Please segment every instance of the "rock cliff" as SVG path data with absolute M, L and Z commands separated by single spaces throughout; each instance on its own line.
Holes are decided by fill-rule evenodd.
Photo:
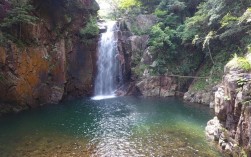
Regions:
M 164 76 L 150 76 L 149 70 L 149 66 L 155 65 L 154 61 L 156 58 L 156 54 L 152 52 L 148 46 L 149 35 L 139 33 L 141 32 L 145 32 L 149 31 L 152 26 L 158 21 L 156 15 L 140 14 L 133 18 L 126 18 L 120 21 L 119 20 L 120 29 L 119 44 L 118 48 L 119 52 L 123 55 L 125 59 L 124 72 L 123 77 L 124 75 L 125 85 L 120 88 L 117 92 L 118 95 L 142 95 L 148 97 L 157 96 L 166 97 L 170 96 L 174 96 L 177 88 L 176 80 L 170 77 Z
M 216 117 L 208 122 L 206 129 L 206 133 L 209 139 L 217 141 L 221 148 L 227 153 L 236 156 L 244 156 L 244 154 L 251 157 L 251 118 L 251 102 L 250 104 L 251 96 L 251 78 L 250 69 L 244 66 L 250 64 L 247 55 L 247 60 L 240 60 L 236 58 L 231 61 L 225 66 L 223 80 L 221 84 L 218 88 L 214 95 L 214 108 Z M 232 63 L 235 62 L 235 64 Z
M 66 1 L 56 1 L 58 0 L 48 1 L 34 0 L 32 3 L 35 9 L 33 14 L 40 19 L 35 25 L 23 24 L 21 26 L 22 32 L 20 40 L 25 41 L 31 41 L 32 44 L 19 45 L 17 42 L 8 41 L 0 47 L 0 87 L 1 91 L 0 96 L 1 103 L 0 108 L 0 112 L 7 112 L 23 110 L 24 109 L 50 103 L 57 103 L 64 98 L 76 97 L 92 94 L 93 78 L 95 74 L 96 60 L 96 50 L 97 36 L 90 36 L 82 38 L 80 34 L 80 29 L 85 27 L 92 15 L 95 16 L 98 9 L 97 3 L 93 0 L 88 0 L 72 2 L 71 5 Z M 0 5 L 7 5 L 7 2 Z

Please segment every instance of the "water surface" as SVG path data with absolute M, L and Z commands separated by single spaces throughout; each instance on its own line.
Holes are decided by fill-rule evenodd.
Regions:
M 83 157 L 93 156 L 96 157 L 138 157 L 142 156 L 189 157 L 217 157 L 221 155 L 216 151 L 205 141 L 204 130 L 207 121 L 214 116 L 209 112 L 209 108 L 198 105 L 186 104 L 179 100 L 175 99 L 139 98 L 123 97 L 121 98 L 107 99 L 98 101 L 86 99 L 65 102 L 59 105 L 53 105 L 12 115 L 8 115 L 0 118 L 0 151 L 1 157 L 66 157 L 70 156 Z

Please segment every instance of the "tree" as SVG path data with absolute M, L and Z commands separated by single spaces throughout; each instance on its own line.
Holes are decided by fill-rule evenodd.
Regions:
M 0 26 L 2 29 L 11 28 L 14 26 L 17 26 L 19 30 L 19 38 L 21 38 L 21 30 L 22 24 L 30 24 L 34 25 L 35 23 L 38 19 L 36 16 L 31 15 L 31 11 L 33 10 L 33 6 L 24 2 L 24 3 L 14 1 L 13 4 L 13 8 L 9 11 L 8 11 L 6 16 L 1 23 Z
M 141 5 L 139 1 L 137 0 L 120 0 L 119 7 L 119 8 L 124 9 L 128 9 L 132 7 L 136 7 L 134 6 L 139 7 Z
M 81 28 L 80 31 L 80 36 L 84 38 L 84 37 L 89 38 L 91 38 L 97 36 L 99 32 L 99 29 L 97 25 L 97 21 L 96 17 L 90 16 L 89 20 L 85 27 Z

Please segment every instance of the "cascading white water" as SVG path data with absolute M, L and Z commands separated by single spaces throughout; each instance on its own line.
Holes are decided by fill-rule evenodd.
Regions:
M 117 41 L 115 33 L 116 33 L 117 29 L 116 22 L 108 22 L 107 25 L 107 30 L 106 32 L 101 34 L 101 37 L 99 42 L 98 57 L 97 66 L 98 68 L 97 73 L 97 77 L 95 81 L 95 97 L 92 98 L 98 100 L 108 98 L 115 97 L 114 93 L 116 86 L 116 80 L 117 61 L 116 57 L 117 51 Z

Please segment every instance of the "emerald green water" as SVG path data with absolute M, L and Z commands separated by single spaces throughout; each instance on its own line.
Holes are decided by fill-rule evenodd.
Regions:
M 204 133 L 206 122 L 214 116 L 209 112 L 209 108 L 198 105 L 186 104 L 179 100 L 175 99 L 143 98 L 122 97 L 97 101 L 86 99 L 66 102 L 59 105 L 53 105 L 12 115 L 5 116 L 0 118 L 0 157 L 66 157 L 70 156 L 85 157 L 91 156 L 114 157 L 130 157 L 151 156 L 180 157 L 178 156 L 191 157 L 195 156 L 208 157 L 217 157 L 221 155 L 207 143 Z

